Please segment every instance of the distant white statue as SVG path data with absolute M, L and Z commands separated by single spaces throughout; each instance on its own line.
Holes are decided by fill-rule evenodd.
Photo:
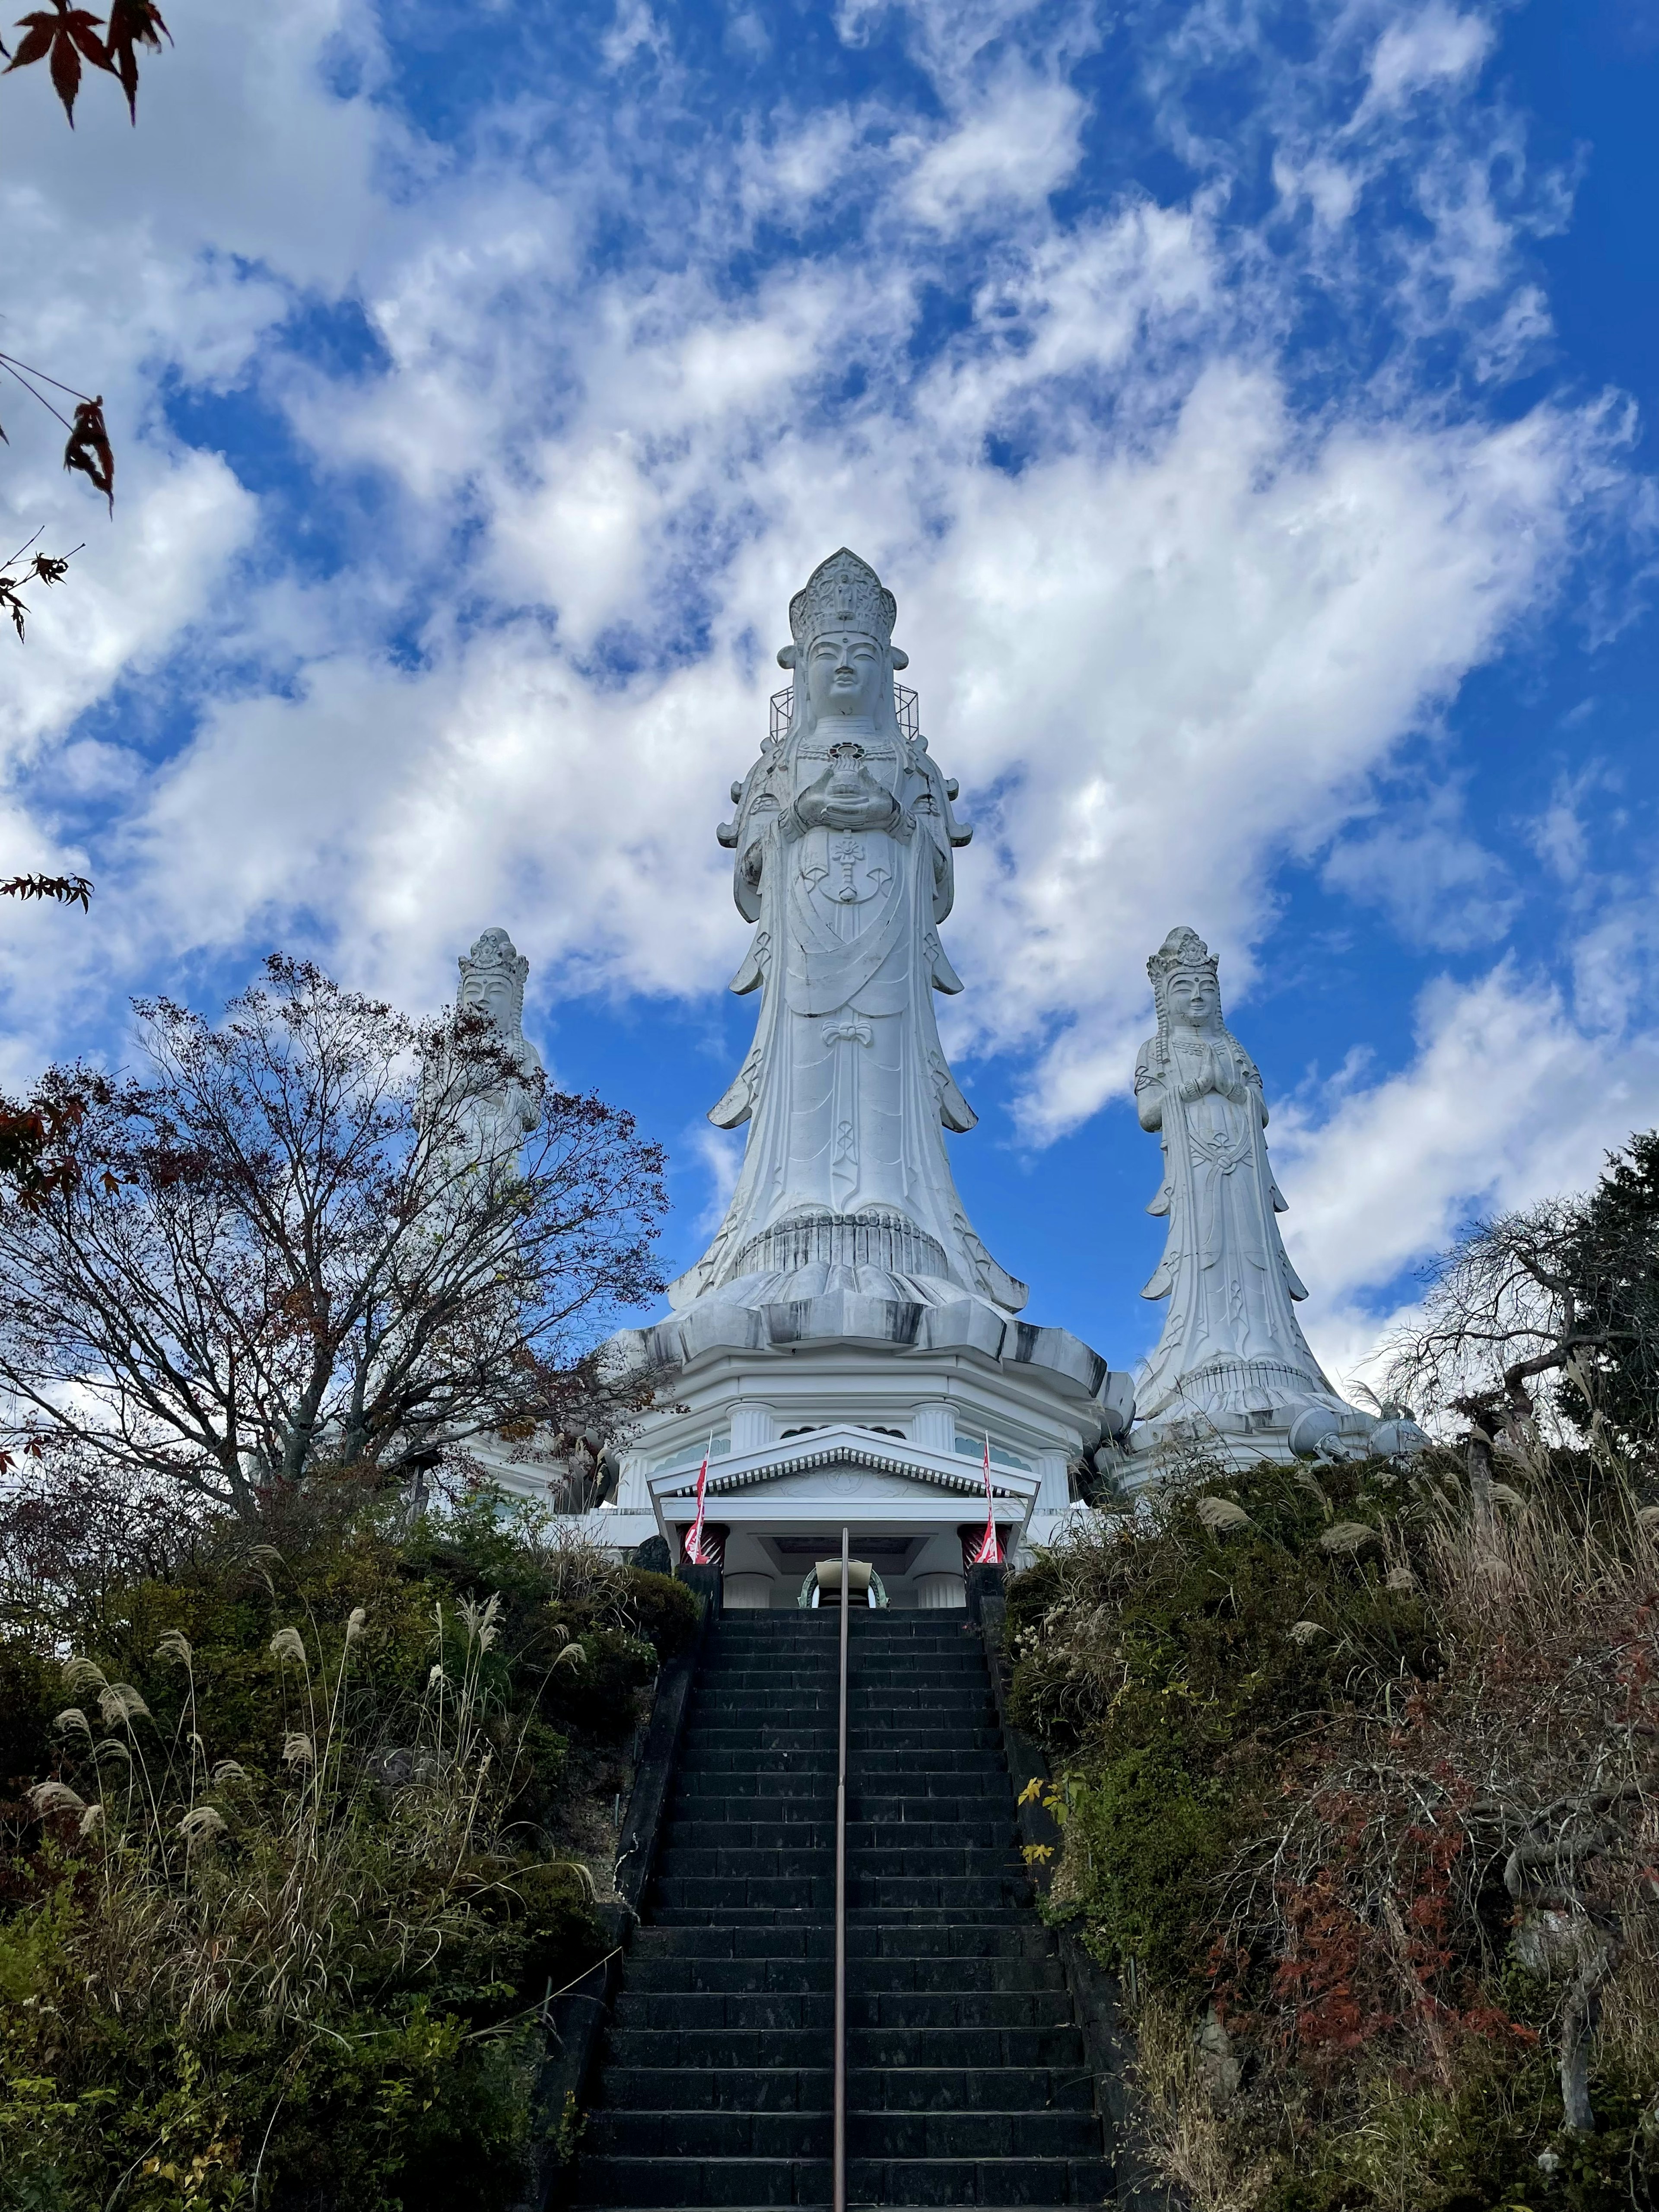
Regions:
M 822 563 L 789 605 L 793 641 L 777 657 L 793 674 L 788 714 L 733 795 L 736 817 L 717 834 L 735 854 L 734 898 L 756 933 L 732 989 L 763 994 L 754 1042 L 737 1078 L 709 1116 L 720 1127 L 750 1125 L 744 1163 L 725 1221 L 706 1256 L 670 1291 L 675 1305 L 754 1278 L 756 1297 L 806 1297 L 838 1287 L 938 1304 L 975 1292 L 1010 1313 L 1024 1304 L 1027 1291 L 994 1261 L 969 1225 L 952 1181 L 942 1130 L 968 1131 L 977 1119 L 953 1079 L 939 1043 L 932 994 L 961 989 L 938 934 L 953 904 L 953 850 L 970 837 L 951 813 L 957 786 L 944 779 L 921 736 L 900 725 L 893 679 L 908 659 L 891 643 L 896 603 L 866 562 L 843 548 Z
M 499 1081 L 491 1081 L 466 1099 L 462 1115 L 471 1139 L 469 1147 L 478 1159 L 496 1159 L 517 1152 L 540 1120 L 537 1088 L 543 1065 L 535 1047 L 525 1037 L 522 1018 L 528 960 L 518 953 L 507 930 L 494 927 L 481 933 L 468 954 L 459 956 L 456 1017 L 478 1016 L 489 1024 L 486 1041 L 503 1056 Z M 507 1073 L 507 1063 L 517 1068 L 517 1077 Z
M 1141 1127 L 1162 1137 L 1164 1182 L 1148 1212 L 1168 1218 L 1166 1250 L 1141 1295 L 1170 1302 L 1160 1341 L 1136 1379 L 1141 1449 L 1174 1425 L 1223 1438 L 1252 1438 L 1270 1450 L 1305 1450 L 1343 1435 L 1363 1439 L 1373 1425 L 1340 1399 L 1319 1367 L 1292 1309 L 1307 1294 L 1285 1252 L 1275 1216 L 1287 1209 L 1270 1169 L 1264 1133 L 1268 1118 L 1257 1066 L 1224 1024 L 1215 959 L 1194 930 L 1176 927 L 1148 962 L 1158 1028 L 1138 1054 L 1134 1091 Z

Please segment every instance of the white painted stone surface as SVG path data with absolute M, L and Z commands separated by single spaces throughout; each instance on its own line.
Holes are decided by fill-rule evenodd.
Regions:
M 472 1014 L 487 1020 L 505 1057 L 518 1065 L 521 1080 L 507 1079 L 470 1104 L 468 1118 L 475 1128 L 479 1157 L 496 1158 L 517 1149 L 537 1125 L 538 1111 L 532 1085 L 543 1071 L 540 1056 L 523 1031 L 523 1005 L 529 962 L 517 951 L 507 930 L 493 927 L 481 933 L 468 953 L 458 957 L 459 976 L 456 1003 L 457 1018 Z
M 1134 1089 L 1141 1127 L 1159 1135 L 1164 1156 L 1163 1182 L 1148 1211 L 1169 1222 L 1164 1255 L 1141 1295 L 1170 1302 L 1161 1339 L 1136 1377 L 1137 1423 L 1130 1449 L 1144 1453 L 1177 1433 L 1250 1458 L 1366 1441 L 1374 1424 L 1343 1401 L 1321 1370 L 1293 1310 L 1307 1293 L 1285 1254 L 1276 1217 L 1287 1207 L 1272 1174 L 1264 1133 L 1268 1117 L 1258 1068 L 1223 1020 L 1216 961 L 1194 930 L 1176 927 L 1148 962 L 1158 1027 L 1138 1054 Z
M 965 1577 L 960 1573 L 925 1573 L 914 1577 L 918 1609 L 927 1610 L 961 1608 L 966 1605 Z
M 865 562 L 844 548 L 821 564 L 789 605 L 792 640 L 778 658 L 793 674 L 788 721 L 734 789 L 735 816 L 718 834 L 734 854 L 734 898 L 755 933 L 731 988 L 761 995 L 754 1042 L 736 1078 L 709 1115 L 721 1127 L 750 1127 L 743 1167 L 725 1220 L 703 1258 L 670 1291 L 676 1309 L 720 1291 L 750 1307 L 838 1293 L 940 1305 L 972 1294 L 1006 1315 L 1024 1306 L 1027 1290 L 992 1259 L 968 1222 L 945 1154 L 943 1130 L 968 1131 L 977 1119 L 953 1079 L 939 1044 L 933 994 L 962 989 L 939 936 L 954 900 L 954 851 L 970 839 L 924 738 L 900 726 L 893 679 L 908 658 L 891 643 L 896 603 Z

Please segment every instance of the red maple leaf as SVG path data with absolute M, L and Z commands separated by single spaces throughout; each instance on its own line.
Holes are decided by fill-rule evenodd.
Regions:
M 64 469 L 85 472 L 106 497 L 112 516 L 114 458 L 102 414 L 100 396 L 80 402 L 76 407 L 70 436 L 65 447 Z
M 131 118 L 136 125 L 136 98 L 138 82 L 138 64 L 135 47 L 140 43 L 159 52 L 161 34 L 171 43 L 171 34 L 158 9 L 149 0 L 112 0 L 107 25 L 106 47 L 129 102 Z
M 82 9 L 69 7 L 66 0 L 55 0 L 56 12 L 35 11 L 18 20 L 26 34 L 4 74 L 48 58 L 52 80 L 73 128 L 73 107 L 81 83 L 82 58 L 99 68 L 116 73 L 97 27 L 102 20 Z

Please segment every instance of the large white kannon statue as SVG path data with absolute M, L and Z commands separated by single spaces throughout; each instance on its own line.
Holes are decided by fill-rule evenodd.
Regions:
M 843 548 L 821 564 L 789 605 L 792 641 L 777 657 L 794 675 L 788 719 L 732 793 L 736 817 L 718 836 L 735 854 L 734 897 L 755 935 L 731 988 L 762 994 L 754 1042 L 738 1076 L 709 1116 L 720 1127 L 750 1124 L 743 1166 L 726 1218 L 707 1254 L 670 1291 L 675 1307 L 720 1290 L 755 1304 L 847 1288 L 941 1305 L 971 1292 L 1010 1314 L 1024 1305 L 1028 1291 L 994 1261 L 969 1224 L 952 1179 L 942 1131 L 967 1132 L 977 1120 L 952 1077 L 939 1044 L 933 994 L 961 990 L 938 933 L 954 901 L 953 850 L 970 839 L 951 812 L 957 786 L 942 776 L 921 736 L 899 726 L 893 678 L 908 659 L 891 642 L 896 602 L 866 563 Z
M 1003 1549 L 1048 1539 L 1072 1510 L 1071 1472 L 1128 1426 L 1131 1383 L 1069 1331 L 1018 1320 L 1028 1291 L 990 1255 L 966 1218 L 946 1153 L 946 1134 L 975 1125 L 940 1047 L 933 994 L 961 989 L 939 939 L 952 903 L 954 854 L 969 838 L 952 811 L 957 787 L 941 775 L 915 725 L 914 694 L 896 691 L 895 600 L 867 563 L 843 548 L 820 564 L 789 605 L 791 689 L 773 700 L 772 729 L 717 836 L 733 854 L 735 902 L 753 932 L 732 988 L 759 997 L 754 1043 L 711 1119 L 748 1132 L 744 1161 L 726 1217 L 705 1255 L 670 1288 L 670 1316 L 610 1340 L 613 1360 L 665 1379 L 624 1455 L 617 1499 L 591 1515 L 592 1533 L 610 1544 L 661 1536 L 721 1559 L 727 1605 L 794 1604 L 805 1570 L 838 1547 L 842 1524 L 898 1607 L 962 1603 L 964 1559 L 986 1555 L 988 1520 Z M 695 1503 L 706 1455 L 705 1510 Z
M 1304 1335 L 1292 1304 L 1308 1295 L 1286 1255 L 1275 1217 L 1287 1208 L 1270 1169 L 1264 1133 L 1268 1117 L 1257 1066 L 1223 1021 L 1215 958 L 1192 929 L 1174 928 L 1149 962 L 1158 1031 L 1139 1050 L 1134 1078 L 1140 1125 L 1160 1136 L 1164 1157 L 1163 1183 L 1147 1211 L 1168 1219 L 1166 1250 L 1142 1296 L 1170 1302 L 1160 1340 L 1136 1377 L 1137 1425 L 1130 1449 L 1145 1451 L 1177 1434 L 1241 1459 L 1348 1449 L 1370 1438 L 1373 1421 L 1344 1402 L 1324 1375 Z
M 529 961 L 519 954 L 507 930 L 493 927 L 482 932 L 468 953 L 459 956 L 459 979 L 456 1001 L 456 1018 L 473 1015 L 489 1023 L 489 1042 L 519 1068 L 519 1080 L 507 1076 L 504 1066 L 501 1079 L 467 1101 L 465 1117 L 478 1158 L 501 1159 L 515 1155 L 540 1118 L 534 1085 L 543 1069 L 540 1056 L 523 1031 L 523 1008 Z

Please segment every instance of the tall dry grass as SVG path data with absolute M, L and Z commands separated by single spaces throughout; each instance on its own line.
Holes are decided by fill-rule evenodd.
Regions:
M 316 2019 L 334 1999 L 356 2002 L 419 1974 L 448 1942 L 463 1945 L 496 1876 L 478 1874 L 512 1779 L 492 1735 L 482 1674 L 496 1636 L 497 1598 L 434 1615 L 435 1660 L 421 1695 L 392 1732 L 380 1715 L 366 1729 L 353 1710 L 353 1656 L 365 1623 L 362 1607 L 347 1618 L 331 1666 L 314 1624 L 280 1628 L 269 1647 L 283 1668 L 289 1708 L 278 1774 L 269 1778 L 212 1756 L 199 1731 L 195 1656 L 182 1632 L 170 1632 L 155 1654 L 184 1671 L 185 1690 L 178 1727 L 163 1740 L 140 1692 L 80 1657 L 64 1669 L 70 1688 L 88 1700 L 58 1717 L 74 1778 L 42 1783 L 32 1793 L 36 1813 L 76 1830 L 79 1859 L 98 1885 L 99 1911 L 76 1917 L 67 1961 L 93 2003 L 122 2017 L 163 2016 L 187 2036 L 239 2021 L 272 2028 Z M 441 1656 L 459 1631 L 459 1663 Z M 571 1643 L 559 1658 L 580 1664 L 580 1646 Z

